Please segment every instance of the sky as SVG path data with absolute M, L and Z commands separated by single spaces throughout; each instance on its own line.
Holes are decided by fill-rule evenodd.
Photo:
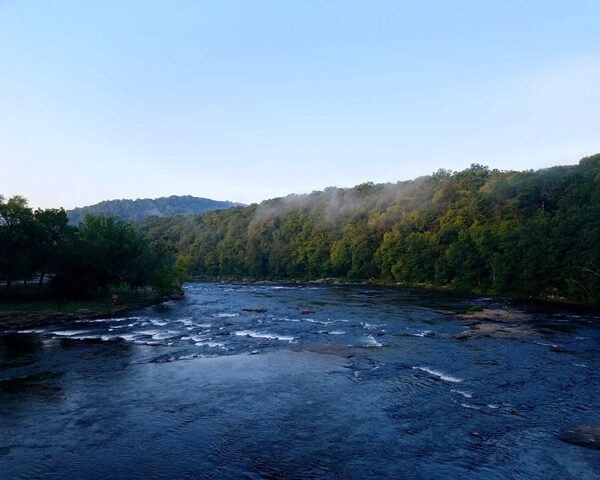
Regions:
M 349 187 L 366 181 L 394 182 L 432 173 L 439 169 L 460 170 L 475 162 L 503 170 L 522 170 L 577 163 L 581 157 L 600 152 L 600 37 L 597 24 L 600 14 L 599 1 L 446 1 L 308 0 L 184 1 L 0 0 L 0 195 L 24 195 L 34 208 L 77 207 L 109 199 L 189 195 L 248 203 L 292 193 L 305 193 L 331 186 Z

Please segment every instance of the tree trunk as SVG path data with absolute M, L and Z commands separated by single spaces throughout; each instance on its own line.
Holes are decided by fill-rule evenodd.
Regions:
M 12 281 L 12 277 L 13 269 L 11 253 L 9 252 L 8 258 L 7 273 L 7 290 L 11 290 Z
M 42 286 L 45 273 L 45 272 L 43 269 L 40 273 L 40 277 L 38 285 L 39 289 Z

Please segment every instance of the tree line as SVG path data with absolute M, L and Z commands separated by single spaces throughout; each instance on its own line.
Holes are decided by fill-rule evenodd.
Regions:
M 50 286 L 59 295 L 81 297 L 104 293 L 110 288 L 129 288 L 152 287 L 158 294 L 169 294 L 181 291 L 181 285 L 187 277 L 188 259 L 176 256 L 172 247 L 157 241 L 153 244 L 130 224 L 112 218 L 88 216 L 76 227 L 69 225 L 67 215 L 63 209 L 31 209 L 24 197 L 17 196 L 7 199 L 0 195 L 0 281 L 5 284 L 6 291 L 10 292 L 15 282 L 27 284 L 35 275 L 37 284 L 41 287 L 50 276 Z
M 189 257 L 194 274 L 209 278 L 312 279 L 331 277 L 359 281 L 370 279 L 408 284 L 427 284 L 450 287 L 458 291 L 487 292 L 522 297 L 563 297 L 579 303 L 600 304 L 600 154 L 580 160 L 578 165 L 519 172 L 493 170 L 478 164 L 459 172 L 440 170 L 432 175 L 394 184 L 365 183 L 349 189 L 331 188 L 305 195 L 292 195 L 251 205 L 199 215 L 164 218 L 151 217 L 135 227 L 157 244 L 171 245 L 177 253 Z

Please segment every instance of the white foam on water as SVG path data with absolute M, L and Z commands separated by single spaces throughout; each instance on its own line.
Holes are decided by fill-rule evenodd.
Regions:
M 202 324 L 198 324 L 197 327 L 204 328 L 209 328 L 213 325 L 212 324 L 206 323 Z
M 196 342 L 195 345 L 198 346 L 207 346 L 213 348 L 220 348 L 224 350 L 228 350 L 227 349 L 223 343 L 217 342 L 213 342 L 209 341 L 207 342 Z
M 129 323 L 131 324 L 123 325 L 113 325 L 109 327 L 109 331 L 111 331 L 115 329 L 125 328 L 132 327 L 136 324 L 132 323 Z
M 318 330 L 317 333 L 319 334 L 338 335 L 343 335 L 347 333 L 345 331 L 337 330 L 327 331 L 329 330 Z
M 279 320 L 290 322 L 298 322 L 302 321 L 300 319 L 296 319 L 283 317 Z
M 424 337 L 428 336 L 433 333 L 429 330 L 424 330 L 424 331 L 417 333 L 411 334 L 411 335 L 419 337 Z
M 179 334 L 181 332 L 169 330 L 164 331 L 158 330 L 147 330 L 141 331 L 136 333 L 152 337 L 153 340 L 162 340 L 167 339 Z
M 239 316 L 239 313 L 217 313 L 219 314 L 214 314 L 211 316 L 218 318 L 230 318 Z
M 445 381 L 453 383 L 459 383 L 463 381 L 463 380 L 457 377 L 452 376 L 436 370 L 431 369 L 427 367 L 420 367 L 416 366 L 411 368 L 416 369 L 423 371 L 424 371 Z
M 376 329 L 377 327 L 376 325 L 365 322 L 361 322 L 361 324 L 364 328 L 371 329 Z
M 323 321 L 315 320 L 309 318 L 305 318 L 307 319 L 303 319 L 307 322 L 315 324 L 326 325 L 330 324 L 332 322 L 327 322 Z
M 137 334 L 122 334 L 117 337 L 120 338 L 126 341 L 132 341 L 139 337 L 138 336 Z
M 168 322 L 158 321 L 160 320 L 151 319 L 150 321 L 153 325 L 158 326 L 165 326 L 169 323 Z
M 347 333 L 345 331 L 337 330 L 330 331 L 326 330 L 318 330 L 317 333 L 319 334 L 338 335 L 343 335 Z
M 46 331 L 47 330 L 39 329 L 30 329 L 28 330 L 20 330 L 16 333 L 24 334 L 39 333 L 45 333 Z
M 493 409 L 498 409 L 499 407 L 499 405 L 493 404 L 488 404 L 487 407 Z
M 169 361 L 178 360 L 187 360 L 196 358 L 200 358 L 201 356 L 197 354 L 188 354 L 190 355 L 185 355 L 177 357 L 170 357 Z
M 375 339 L 372 335 L 369 335 L 365 337 L 365 341 L 368 346 L 371 346 L 382 347 L 383 345 Z
M 162 345 L 161 344 L 160 342 L 154 341 L 135 340 L 133 343 L 139 345 L 158 346 Z
M 559 348 L 559 346 L 555 344 L 551 344 L 537 341 L 534 342 L 539 345 L 544 346 L 555 348 Z
M 588 366 L 584 364 L 574 363 L 572 365 L 583 368 L 588 368 Z
M 470 409 L 481 410 L 481 407 L 476 406 L 474 405 L 463 403 L 461 403 L 461 406 L 464 408 Z
M 187 317 L 177 320 L 177 322 L 181 323 L 186 326 L 190 326 L 193 325 L 192 318 L 193 317 Z
M 262 338 L 271 340 L 275 340 L 286 341 L 290 342 L 294 341 L 294 337 L 267 333 L 256 332 L 248 330 L 244 330 L 242 331 L 238 331 L 234 332 L 234 335 L 239 336 L 247 336 L 253 338 Z
M 75 323 L 99 323 L 116 322 L 125 320 L 125 318 L 102 318 L 100 319 L 93 319 L 95 320 L 89 319 L 83 319 L 75 320 Z
M 87 340 L 101 340 L 101 337 L 96 335 L 77 335 L 79 336 L 74 336 L 70 337 L 70 339 L 77 340 L 82 340 L 80 341 Z
M 451 389 L 450 391 L 457 394 L 461 395 L 466 398 L 472 398 L 473 395 L 471 393 L 460 390 L 455 389 Z
M 159 330 L 143 330 L 136 332 L 141 335 L 152 336 L 162 332 Z
M 70 336 L 79 335 L 87 332 L 84 330 L 66 330 L 64 331 L 54 331 L 48 332 L 48 333 L 59 336 Z
M 76 320 L 76 323 L 98 323 L 119 322 L 133 320 L 139 320 L 142 318 L 138 316 L 132 316 L 130 317 L 114 317 L 110 318 L 90 319 L 84 319 Z

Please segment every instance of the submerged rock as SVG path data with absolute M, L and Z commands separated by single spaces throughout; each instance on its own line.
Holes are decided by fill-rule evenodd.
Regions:
M 354 353 L 348 346 L 339 344 L 331 343 L 326 344 L 321 344 L 309 345 L 303 348 L 305 350 L 316 353 L 329 355 L 333 355 L 345 358 L 350 358 L 354 356 Z
M 512 326 L 499 324 L 492 324 L 485 323 L 481 324 L 478 324 L 467 330 L 460 332 L 457 337 L 461 339 L 487 337 L 496 338 L 519 338 L 536 335 L 536 332 L 527 327 L 516 325 Z
M 458 312 L 449 310 L 441 309 L 433 309 L 432 311 L 441 315 L 446 315 L 450 316 L 453 315 L 457 315 L 457 313 Z
M 587 426 L 572 426 L 562 431 L 559 437 L 562 441 L 594 449 L 600 449 L 600 428 Z
M 313 310 L 304 310 L 299 313 L 301 314 L 313 314 L 316 312 Z

